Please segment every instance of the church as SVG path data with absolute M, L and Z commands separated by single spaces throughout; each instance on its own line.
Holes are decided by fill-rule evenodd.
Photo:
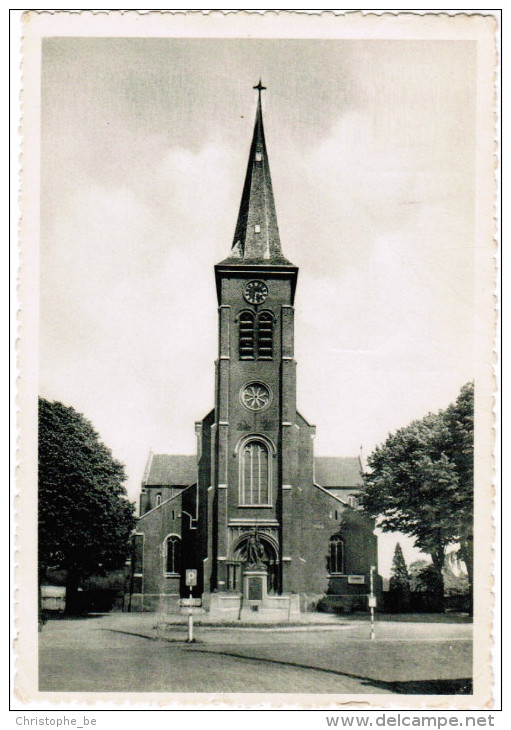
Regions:
M 197 455 L 150 454 L 142 480 L 139 517 L 133 538 L 132 571 L 129 605 L 131 611 L 172 611 L 189 592 L 184 575 L 189 568 L 196 571 L 197 579 L 192 594 L 213 617 L 288 619 L 312 609 L 347 611 L 367 609 L 371 580 L 379 593 L 381 581 L 377 573 L 377 542 L 373 523 L 359 509 L 357 498 L 363 483 L 361 457 L 314 457 L 315 427 L 296 409 L 296 363 L 294 357 L 294 303 L 299 269 L 284 256 L 280 240 L 263 125 L 261 93 L 264 88 L 259 81 L 255 124 L 234 238 L 229 255 L 215 266 L 219 321 L 214 406 L 196 425 Z

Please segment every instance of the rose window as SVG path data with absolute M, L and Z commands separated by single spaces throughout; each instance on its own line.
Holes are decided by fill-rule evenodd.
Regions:
M 251 383 L 243 388 L 241 395 L 241 400 L 244 406 L 251 410 L 256 411 L 264 409 L 270 402 L 270 392 L 267 386 L 261 383 Z

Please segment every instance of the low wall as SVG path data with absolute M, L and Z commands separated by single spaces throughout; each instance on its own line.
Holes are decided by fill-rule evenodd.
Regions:
M 349 594 L 331 594 L 322 597 L 317 606 L 318 611 L 326 613 L 351 613 L 355 611 L 368 611 L 368 598 L 367 594 L 361 594 L 357 595 Z

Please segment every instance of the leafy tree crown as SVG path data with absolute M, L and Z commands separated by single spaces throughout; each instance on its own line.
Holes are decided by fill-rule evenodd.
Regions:
M 64 569 L 81 577 L 118 568 L 123 565 L 128 554 L 129 538 L 134 525 L 133 506 L 128 500 L 124 486 L 125 474 L 123 465 L 114 459 L 110 451 L 102 442 L 89 421 L 71 407 L 39 398 L 38 446 L 39 566 L 42 572 L 49 568 Z
M 377 519 L 379 527 L 384 531 L 399 531 L 414 538 L 415 546 L 432 557 L 433 569 L 441 579 L 445 548 L 452 543 L 460 543 L 462 556 L 468 566 L 472 565 L 471 557 L 473 526 L 473 460 L 474 456 L 473 417 L 474 383 L 468 383 L 463 386 L 457 400 L 442 411 L 429 414 L 390 435 L 368 458 L 369 471 L 364 475 L 364 489 L 360 497 L 361 506 L 372 517 Z

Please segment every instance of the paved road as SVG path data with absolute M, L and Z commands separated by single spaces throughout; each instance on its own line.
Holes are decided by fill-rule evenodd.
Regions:
M 74 692 L 159 692 L 349 694 L 406 692 L 421 692 L 410 680 L 423 683 L 431 680 L 458 681 L 471 676 L 471 626 L 447 624 L 431 625 L 387 624 L 378 626 L 376 642 L 367 639 L 367 626 L 361 624 L 328 626 L 323 630 L 277 631 L 196 628 L 197 644 L 184 644 L 185 626 L 170 628 L 164 641 L 157 639 L 156 617 L 145 614 L 115 614 L 92 618 L 49 621 L 40 635 L 40 690 Z
M 203 692 L 318 693 L 355 694 L 375 691 L 374 687 L 368 686 L 362 681 L 335 675 L 324 671 L 255 661 L 249 658 L 241 658 L 197 651 L 201 644 L 189 646 L 184 644 L 156 640 L 146 635 L 126 634 L 126 628 L 114 629 L 112 623 L 100 618 L 54 621 L 47 624 L 40 635 L 40 658 L 39 671 L 41 691 L 89 692 Z

